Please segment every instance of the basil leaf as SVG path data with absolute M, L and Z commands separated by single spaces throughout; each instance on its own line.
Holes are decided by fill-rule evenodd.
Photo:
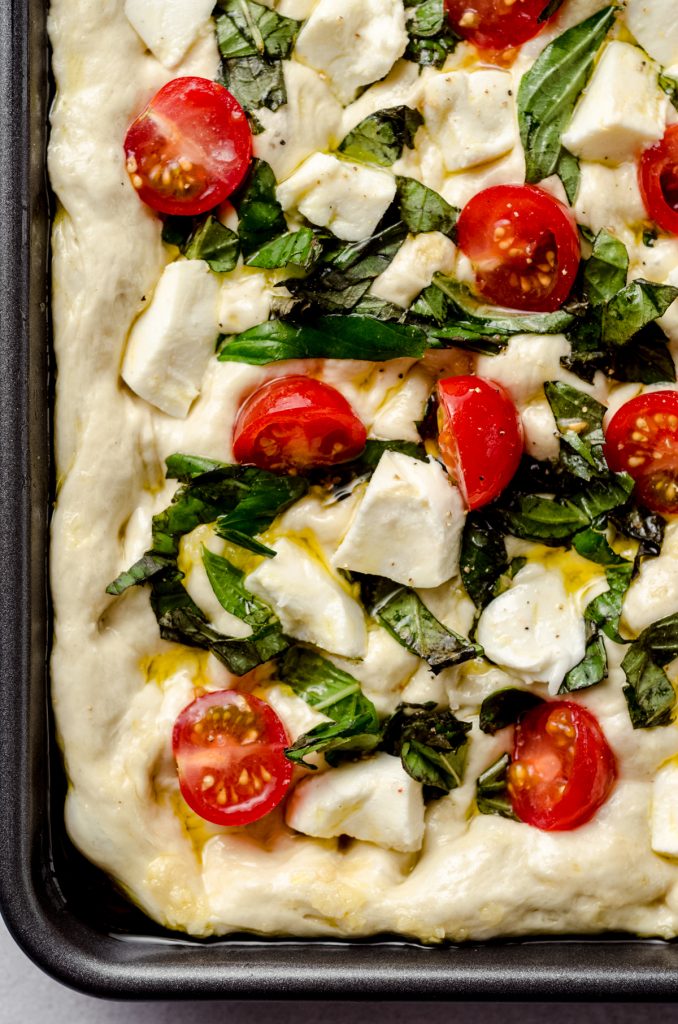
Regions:
M 381 745 L 387 752 L 400 757 L 405 771 L 415 780 L 434 790 L 436 795 L 449 792 L 462 784 L 468 751 L 468 733 L 471 729 L 471 724 L 458 720 L 450 710 L 438 710 L 433 702 L 425 705 L 401 704 L 384 725 Z
M 619 635 L 619 622 L 622 610 L 623 601 L 631 581 L 633 569 L 633 562 L 625 562 L 615 566 L 609 566 L 606 570 L 606 578 L 608 585 L 608 589 L 590 602 L 585 611 L 585 618 L 594 624 L 612 640 L 618 643 L 625 643 L 624 639 Z
M 678 79 L 665 73 L 660 73 L 658 77 L 658 82 L 661 89 L 668 95 L 671 102 L 675 109 L 678 110 Z
M 678 288 L 668 285 L 662 285 L 639 279 L 632 282 L 618 292 L 607 304 L 603 312 L 602 329 L 603 340 L 607 345 L 623 346 L 644 327 L 665 313 L 678 296 Z
M 264 532 L 272 523 L 277 516 L 305 495 L 308 489 L 308 482 L 300 476 L 279 476 L 275 474 L 253 477 L 247 494 L 242 494 L 240 499 L 233 509 L 218 517 L 216 521 L 216 532 L 220 536 L 252 551 L 272 558 L 276 553 L 252 539 L 254 535 Z
M 581 171 L 579 161 L 575 156 L 564 148 L 562 148 L 555 167 L 555 171 L 562 183 L 568 200 L 570 204 L 574 204 L 576 200 L 581 180 Z
M 123 571 L 106 588 L 106 593 L 117 597 L 130 587 L 144 584 L 150 581 L 158 574 L 174 564 L 174 558 L 155 554 L 151 552 L 145 554 L 127 570 Z
M 386 322 L 391 321 L 403 323 L 406 318 L 406 311 L 401 307 L 389 302 L 380 299 L 376 296 L 366 294 L 357 304 L 353 309 L 353 312 L 358 315 L 371 317 Z
M 176 453 L 169 456 L 166 460 L 166 478 L 171 479 L 176 479 L 187 483 L 194 478 L 215 470 L 227 468 L 226 464 L 219 461 L 197 456 Z
M 523 495 L 518 498 L 516 505 L 503 513 L 507 531 L 520 538 L 558 545 L 589 524 L 589 517 L 569 501 L 559 502 L 554 500 L 533 495 Z
M 505 728 L 516 723 L 524 713 L 542 702 L 542 698 L 529 691 L 511 687 L 508 687 L 497 691 L 484 699 L 481 705 L 479 717 L 479 728 L 485 733 L 492 735 Z
M 436 675 L 445 668 L 482 656 L 482 648 L 442 624 L 429 610 L 414 590 L 381 577 L 353 574 L 360 583 L 362 600 L 368 613 L 375 619 L 404 647 L 425 661 Z
M 609 474 L 605 476 L 600 476 L 584 486 L 577 492 L 572 494 L 568 503 L 577 508 L 592 521 L 622 505 L 626 504 L 634 486 L 632 478 L 626 473 Z
M 351 314 L 345 316 L 323 316 L 311 324 L 297 324 L 281 321 L 269 321 L 227 340 L 218 357 L 220 361 L 232 361 L 260 365 L 288 359 L 311 358 L 326 358 L 383 361 L 403 357 L 421 358 L 426 348 L 426 336 L 420 328 L 383 322 L 370 317 Z
M 243 58 L 223 60 L 218 78 L 219 82 L 232 93 L 249 116 L 250 125 L 254 135 L 262 132 L 259 123 L 254 117 L 254 112 L 264 107 L 274 111 L 286 104 L 287 100 L 282 61 L 271 62 L 259 56 L 251 56 Z
M 282 208 L 276 197 L 276 181 L 272 170 L 268 164 L 261 160 L 255 160 L 245 185 L 234 202 L 239 216 L 239 234 L 242 250 L 246 256 L 260 249 L 263 245 L 286 232 L 287 227 Z
M 607 304 L 626 284 L 629 258 L 626 246 L 603 229 L 595 238 L 591 255 L 584 265 L 583 276 L 584 293 L 591 304 L 595 306 Z
M 334 767 L 345 757 L 354 757 L 374 751 L 379 743 L 379 734 L 370 731 L 371 716 L 367 714 L 360 714 L 346 723 L 322 723 L 316 726 L 307 733 L 299 737 L 293 745 L 285 750 L 285 755 L 290 761 L 316 771 L 316 766 L 305 759 L 312 753 L 322 753 L 330 766 Z
M 668 382 L 672 383 L 676 381 L 676 367 L 668 345 L 668 340 L 657 323 L 653 323 L 640 330 L 631 340 L 615 352 L 612 367 L 612 375 L 616 380 L 626 382 L 636 382 L 647 384 Z
M 454 51 L 460 39 L 452 30 L 444 8 L 444 0 L 405 0 L 405 6 L 411 11 L 407 25 L 409 36 L 409 43 L 405 53 L 405 58 L 425 66 L 442 67 L 449 54 Z
M 544 383 L 544 391 L 554 416 L 560 437 L 560 464 L 566 472 L 587 481 L 602 473 L 607 474 L 607 465 L 603 453 L 604 437 L 602 424 L 606 408 L 589 395 L 559 381 Z
M 311 229 L 304 227 L 297 231 L 285 234 L 265 244 L 245 260 L 246 265 L 266 269 L 274 269 L 292 265 L 307 270 L 315 263 L 322 253 L 322 246 Z
M 271 608 L 248 591 L 243 583 L 245 574 L 234 566 L 230 561 L 212 552 L 203 545 L 202 559 L 209 581 L 216 596 L 223 609 L 255 628 L 274 624 L 278 621 Z
M 289 58 L 302 22 L 281 15 L 267 7 L 252 0 L 217 0 L 217 7 L 224 13 L 216 17 L 217 41 L 222 58 L 235 58 L 260 55 L 265 55 L 271 58 Z
M 413 148 L 414 138 L 418 129 L 423 123 L 423 117 L 418 111 L 406 106 L 398 106 L 377 111 L 363 119 L 343 140 L 338 148 L 347 158 L 386 167 L 390 166 L 401 157 L 404 148 Z
M 214 272 L 228 272 L 234 269 L 237 264 L 240 250 L 240 242 L 236 233 L 223 225 L 214 216 L 208 216 L 201 226 L 192 234 L 184 251 L 184 255 L 189 259 L 197 259 L 206 261 Z
M 518 114 L 520 133 L 526 157 L 526 182 L 535 184 L 556 172 L 562 151 L 561 137 L 569 122 L 576 102 L 591 73 L 596 55 L 615 17 L 616 8 L 611 6 L 601 10 L 583 22 L 565 31 L 544 49 L 530 70 L 523 76 L 518 93 Z
M 624 691 L 634 729 L 655 727 L 669 724 L 672 720 L 672 714 L 676 699 L 675 691 L 664 670 L 665 666 L 678 656 L 678 615 L 674 614 L 657 621 L 645 629 L 630 647 L 622 663 L 627 680 Z
M 508 771 L 511 764 L 511 758 L 509 754 L 505 753 L 479 776 L 476 783 L 476 802 L 479 813 L 484 814 L 496 814 L 514 820 L 519 820 L 513 810 L 508 790 Z
M 558 691 L 559 694 L 573 692 L 596 685 L 603 681 L 608 675 L 607 664 L 607 655 L 602 637 L 597 632 L 587 644 L 584 658 L 567 673 Z
M 396 181 L 400 217 L 412 234 L 437 231 L 450 236 L 454 230 L 460 211 L 448 203 L 436 192 L 412 178 L 397 176 Z
M 631 502 L 614 510 L 610 515 L 610 520 L 619 531 L 626 536 L 638 541 L 640 545 L 639 556 L 659 556 L 663 542 L 666 523 L 662 517 L 635 503 Z
M 460 556 L 460 574 L 464 587 L 477 609 L 481 610 L 493 597 L 497 581 L 510 566 L 503 537 L 494 518 L 481 510 L 468 513 L 462 537 Z
M 454 310 L 465 315 L 465 322 L 471 325 L 476 324 L 479 329 L 499 335 L 507 335 L 527 333 L 544 334 L 557 334 L 567 330 L 574 322 L 574 316 L 562 309 L 553 313 L 512 314 L 499 311 L 494 307 L 482 305 L 469 291 L 467 287 L 441 274 L 435 274 L 432 284 L 442 291 L 451 302 Z

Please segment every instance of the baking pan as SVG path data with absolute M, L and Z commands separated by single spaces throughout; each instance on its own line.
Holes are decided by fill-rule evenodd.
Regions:
M 588 1000 L 670 1000 L 678 997 L 678 944 L 621 937 L 551 939 L 429 948 L 392 939 L 352 943 L 267 940 L 243 936 L 219 941 L 184 941 L 152 924 L 121 897 L 106 878 L 77 854 L 64 835 L 62 813 L 65 785 L 52 732 L 48 698 L 47 656 L 50 630 L 46 562 L 51 484 L 49 450 L 50 371 L 48 299 L 49 199 L 44 166 L 49 89 L 45 6 L 41 0 L 0 0 L 0 560 L 0 898 L 5 919 L 16 940 L 36 963 L 62 982 L 92 994 L 117 998 L 300 998 Z

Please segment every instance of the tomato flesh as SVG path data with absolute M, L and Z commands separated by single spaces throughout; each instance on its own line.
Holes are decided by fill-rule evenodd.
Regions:
M 272 471 L 303 471 L 313 467 L 334 465 L 355 458 L 363 451 L 366 441 L 366 430 L 348 402 L 336 389 L 320 381 L 301 375 L 290 375 L 269 381 L 252 394 L 240 408 L 234 425 L 233 448 L 236 461 Z
M 648 214 L 661 229 L 673 234 L 678 234 L 678 123 L 668 127 L 663 138 L 658 143 L 643 152 L 639 166 L 639 182 L 642 196 Z
M 144 202 L 159 212 L 177 215 L 194 215 L 210 210 L 222 202 L 242 181 L 252 158 L 252 137 L 245 113 L 235 98 L 220 84 L 198 77 L 181 77 L 171 81 L 160 90 L 128 129 L 124 144 L 127 168 L 132 184 Z
M 611 419 L 605 431 L 606 441 L 604 452 L 608 464 L 614 472 L 628 472 L 635 480 L 637 498 L 654 512 L 672 514 L 678 513 L 678 392 L 665 390 L 652 392 L 638 396 L 623 405 Z
M 583 706 L 569 701 L 553 701 L 540 704 L 528 711 L 516 725 L 513 756 L 509 772 L 508 788 L 514 812 L 521 821 L 546 831 L 562 831 L 575 829 L 589 821 L 609 796 L 617 776 L 616 760 L 595 716 Z
M 455 33 L 482 49 L 493 51 L 499 51 L 518 46 L 535 36 L 548 22 L 538 20 L 547 6 L 547 0 L 444 0 L 449 21 Z
M 253 695 L 231 690 L 204 693 L 181 711 L 174 725 L 172 743 L 182 795 L 195 814 L 217 825 L 241 826 L 259 820 L 275 808 L 285 796 L 292 778 L 292 765 L 283 753 L 289 742 L 283 723 L 268 704 Z
M 459 246 L 474 265 L 478 290 L 496 304 L 524 311 L 551 312 L 559 308 L 567 298 L 575 281 L 581 253 L 576 225 L 567 207 L 537 186 L 501 185 L 483 190 L 471 199 L 462 210 L 457 226 Z
M 472 375 L 463 375 L 440 380 L 437 386 L 439 406 L 439 447 L 448 470 L 457 483 L 469 509 L 475 509 L 493 500 L 510 482 L 518 467 L 523 449 L 523 431 L 518 411 L 510 396 L 502 386 L 496 382 Z

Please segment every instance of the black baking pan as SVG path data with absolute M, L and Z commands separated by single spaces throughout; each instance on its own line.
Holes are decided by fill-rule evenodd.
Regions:
M 626 937 L 527 941 L 428 948 L 395 940 L 353 943 L 264 940 L 242 937 L 206 942 L 183 940 L 153 925 L 121 897 L 103 875 L 84 861 L 69 844 L 63 831 L 62 810 L 65 785 L 50 725 L 47 660 L 50 631 L 46 563 L 51 485 L 49 450 L 50 373 L 48 297 L 49 199 L 44 166 L 49 91 L 45 7 L 41 0 L 0 0 L 0 573 L 0 898 L 5 919 L 18 943 L 37 964 L 64 983 L 93 994 L 115 998 L 323 998 L 549 1000 L 672 1000 L 678 996 L 678 945 Z

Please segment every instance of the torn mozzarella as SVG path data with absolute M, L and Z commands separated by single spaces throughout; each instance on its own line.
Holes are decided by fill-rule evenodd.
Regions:
M 625 12 L 625 20 L 630 31 L 650 56 L 661 64 L 667 66 L 678 63 L 678 19 L 676 12 L 675 0 L 627 0 Z
M 125 0 L 125 13 L 131 25 L 154 56 L 168 69 L 173 69 L 181 60 L 189 48 L 194 43 L 209 20 L 214 6 L 213 0 Z
M 436 273 L 451 274 L 455 265 L 456 247 L 450 239 L 439 231 L 408 236 L 385 271 L 374 280 L 370 294 L 404 308 L 409 307 L 422 290 L 430 285 Z

